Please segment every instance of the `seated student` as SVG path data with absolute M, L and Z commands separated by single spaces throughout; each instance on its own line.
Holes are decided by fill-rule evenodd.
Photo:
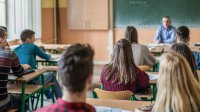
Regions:
M 159 26 L 157 30 L 156 36 L 154 38 L 154 42 L 157 43 L 174 43 L 175 41 L 175 26 L 174 28 L 171 24 L 171 20 L 169 16 L 164 16 L 162 19 L 162 25 Z
M 132 53 L 132 49 L 130 41 L 129 41 L 125 39 L 122 39 L 118 41 L 116 46 L 114 50 L 111 62 L 107 65 L 104 66 L 101 75 L 100 80 L 103 85 L 105 90 L 112 91 L 118 91 L 129 90 L 134 92 L 140 90 L 138 91 L 145 89 L 149 82 L 149 78 L 147 74 L 143 71 L 142 71 L 135 65 Z
M 20 77 L 18 76 L 22 76 L 24 71 L 23 67 L 20 64 L 17 55 L 13 52 L 9 50 L 6 50 L 5 48 L 7 44 L 7 38 L 6 31 L 4 29 L 0 28 L 0 61 L 0 94 L 0 112 L 4 112 L 12 108 L 19 108 L 20 110 L 19 100 L 21 99 L 14 97 L 16 96 L 10 95 L 7 92 L 7 91 L 8 73 L 9 75 L 10 70 L 12 70 L 14 75 Z
M 181 26 L 176 29 L 177 40 L 176 38 L 178 44 L 179 43 L 186 43 L 184 44 L 189 45 L 190 38 L 189 34 L 190 36 L 190 32 L 188 27 L 184 26 Z M 200 52 L 192 51 L 192 52 L 194 56 L 196 61 L 195 60 L 196 64 L 196 70 L 200 70 Z
M 195 78 L 186 59 L 182 56 L 181 55 L 174 52 L 170 52 L 165 54 L 161 56 L 160 61 L 160 69 L 159 74 L 160 74 L 157 84 L 158 82 L 158 90 L 155 103 L 153 110 L 153 112 L 199 112 L 200 110 L 200 95 L 199 97 L 200 91 L 200 87 L 198 82 Z
M 132 26 L 128 26 L 126 29 L 125 35 L 125 39 L 129 40 L 132 44 L 132 48 L 133 56 L 136 66 L 146 65 L 151 66 L 152 66 L 156 63 L 156 59 L 152 56 L 149 50 L 145 45 L 139 44 L 138 43 L 138 37 L 136 28 Z
M 191 50 L 190 49 L 186 44 L 182 43 L 177 43 L 173 45 L 172 46 L 170 50 L 174 52 L 178 53 L 184 57 L 185 57 L 189 64 L 194 76 L 197 80 L 199 80 L 198 77 L 198 75 L 195 68 L 196 63 L 195 65 L 195 59 L 193 55 Z
M 8 36 L 7 32 L 7 28 L 4 26 L 0 26 L 0 28 L 4 29 L 6 32 L 6 36 Z M 4 48 L 7 50 L 11 50 L 8 43 L 7 42 L 7 46 Z
M 66 50 L 64 51 L 58 65 L 58 74 L 60 75 L 62 84 L 63 86 L 63 95 L 62 99 L 58 99 L 55 103 L 55 104 L 50 105 L 36 111 L 37 112 L 95 112 L 95 108 L 90 105 L 86 103 L 86 93 L 89 87 L 92 82 L 93 76 L 93 58 L 94 52 L 92 48 L 88 45 L 87 45 L 76 44 L 71 46 Z
M 14 49 L 14 52 L 16 52 L 19 58 L 21 64 L 28 64 L 32 67 L 30 68 L 36 69 L 36 56 L 38 56 L 42 58 L 43 59 L 50 60 L 51 58 L 51 56 L 42 51 L 38 46 L 34 44 L 35 38 L 35 32 L 31 30 L 25 29 L 27 30 L 22 31 L 21 35 L 20 35 L 22 43 L 22 44 L 18 46 L 18 47 Z M 50 82 L 53 82 L 54 84 L 53 92 L 55 93 L 56 98 L 61 97 L 62 97 L 62 92 L 58 82 L 56 78 L 53 73 L 49 72 L 45 72 L 44 75 L 44 83 L 47 84 Z M 42 81 L 38 80 L 34 82 L 38 84 Z M 47 92 L 46 95 L 48 98 Z

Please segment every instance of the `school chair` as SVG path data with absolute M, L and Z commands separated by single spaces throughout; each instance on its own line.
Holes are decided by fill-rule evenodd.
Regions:
M 140 65 L 142 66 L 137 66 L 140 70 L 145 71 L 149 71 L 150 69 L 150 67 L 146 65 Z
M 134 97 L 133 94 L 134 96 L 133 92 L 129 91 L 130 90 L 122 91 L 110 91 L 102 90 L 98 88 L 96 88 L 92 91 L 93 95 L 93 98 L 105 99 L 109 99 L 124 100 L 134 100 Z

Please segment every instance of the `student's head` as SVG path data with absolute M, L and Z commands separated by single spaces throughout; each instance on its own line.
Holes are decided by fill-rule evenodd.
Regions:
M 171 26 L 171 20 L 169 16 L 164 16 L 162 19 L 162 23 L 164 27 L 169 28 L 167 27 Z
M 0 28 L 4 29 L 7 33 L 7 28 L 4 26 L 0 26 Z
M 133 26 L 128 26 L 126 29 L 125 35 L 125 39 L 129 40 L 131 43 L 138 43 L 138 36 L 136 28 Z
M 128 84 L 134 81 L 135 80 L 136 72 L 136 66 L 134 62 L 132 51 L 131 42 L 125 39 L 122 39 L 118 41 L 113 53 L 112 59 L 109 65 L 108 66 L 109 70 L 108 74 L 105 75 L 106 79 L 108 80 L 113 77 L 115 78 L 115 82 L 123 84 Z
M 185 57 L 188 62 L 193 73 L 196 79 L 198 80 L 198 75 L 195 68 L 196 64 L 195 59 L 193 55 L 191 50 L 190 49 L 186 44 L 182 43 L 175 43 L 177 44 L 173 44 L 170 50 L 174 52 L 178 53 L 184 57 Z
M 173 52 L 168 52 L 170 53 L 163 54 L 160 59 L 160 66 L 158 84 L 158 90 L 156 100 L 154 107 L 155 112 L 197 112 L 198 109 L 200 105 L 200 95 L 199 97 L 200 91 L 200 87 L 198 82 L 194 77 L 189 65 L 187 61 L 184 57 L 177 53 Z
M 80 93 L 87 89 L 88 89 L 88 87 L 91 83 L 92 82 L 93 66 L 93 60 L 94 52 L 90 45 L 76 44 L 71 46 L 66 50 L 64 51 L 59 62 L 58 63 L 58 74 L 60 75 L 62 84 L 64 86 L 64 90 L 65 90 L 71 93 Z
M 6 30 L 5 30 L 2 28 L 0 28 L 0 47 L 4 49 L 7 45 L 7 35 Z
M 25 43 L 34 43 L 35 39 L 35 32 L 31 30 L 27 29 L 26 29 L 22 31 L 20 37 L 22 42 Z
M 190 34 L 189 28 L 185 26 L 181 26 L 177 28 L 176 31 L 177 43 L 182 43 L 189 44 L 190 38 L 189 36 Z

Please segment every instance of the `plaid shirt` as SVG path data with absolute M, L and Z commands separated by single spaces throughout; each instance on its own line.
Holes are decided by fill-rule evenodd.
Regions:
M 47 106 L 43 108 L 36 110 L 36 112 L 96 112 L 95 109 L 95 108 L 88 104 L 82 102 L 76 103 L 67 102 L 62 100 L 63 99 L 58 99 L 55 103 Z

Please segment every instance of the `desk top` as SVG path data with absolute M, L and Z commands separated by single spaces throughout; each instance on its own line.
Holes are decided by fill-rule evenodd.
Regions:
M 118 100 L 102 99 L 98 99 L 88 98 L 87 97 L 86 102 L 94 106 L 106 106 L 114 108 L 120 108 L 125 110 L 129 110 L 134 112 L 135 108 L 138 108 L 151 105 L 151 102 L 149 101 L 138 101 L 122 100 Z
M 29 74 L 27 74 L 23 76 L 16 79 L 14 80 L 17 81 L 24 82 L 28 82 L 39 76 L 47 70 L 41 69 L 36 69 L 38 70 L 34 70 L 36 71 Z
M 59 48 L 66 49 L 71 45 L 69 44 L 43 44 L 39 43 L 41 44 L 35 44 L 39 46 L 44 46 L 45 49 L 55 49 Z
M 60 59 L 61 55 L 62 54 L 51 54 L 51 60 L 46 61 L 45 59 L 41 59 L 38 55 L 36 58 L 36 61 L 44 61 L 48 62 L 48 61 L 52 62 L 56 62 Z

